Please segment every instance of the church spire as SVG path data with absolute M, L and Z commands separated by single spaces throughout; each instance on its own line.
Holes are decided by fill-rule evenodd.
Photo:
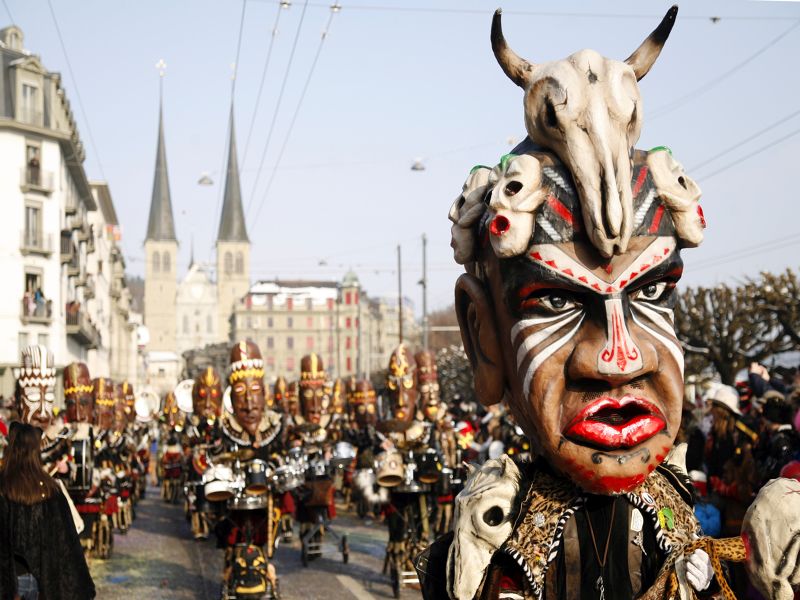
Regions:
M 231 104 L 229 130 L 230 134 L 229 145 L 229 153 L 227 165 L 223 204 L 218 233 L 217 241 L 249 242 L 245 223 L 244 212 L 242 204 L 235 135 L 233 106 Z
M 159 241 L 176 241 L 167 166 L 163 122 L 163 103 L 160 97 L 159 108 L 159 123 L 156 161 L 153 187 L 146 240 Z

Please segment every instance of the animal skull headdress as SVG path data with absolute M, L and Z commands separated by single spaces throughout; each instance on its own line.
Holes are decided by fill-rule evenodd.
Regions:
M 508 46 L 502 34 L 500 10 L 494 16 L 491 39 L 495 56 L 508 77 L 524 89 L 525 123 L 529 138 L 492 168 L 480 165 L 473 168 L 451 210 L 452 240 L 456 262 L 468 265 L 476 260 L 477 241 L 488 239 L 498 257 L 507 258 L 523 254 L 535 236 L 539 243 L 567 241 L 585 235 L 604 257 L 625 252 L 631 236 L 657 234 L 665 208 L 669 215 L 663 226 L 673 231 L 685 246 L 697 246 L 702 240 L 705 223 L 699 204 L 700 191 L 666 147 L 659 147 L 647 153 L 633 151 L 642 125 L 641 98 L 637 83 L 652 67 L 674 24 L 677 7 L 672 7 L 657 28 L 625 62 L 608 59 L 591 50 L 583 50 L 563 60 L 536 65 L 519 57 Z

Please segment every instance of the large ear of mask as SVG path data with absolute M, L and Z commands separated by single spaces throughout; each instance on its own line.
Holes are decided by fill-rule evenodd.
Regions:
M 518 497 L 520 486 L 520 473 L 514 462 L 505 454 L 499 458 L 486 461 L 479 469 L 473 468 L 464 488 L 456 497 L 454 520 L 455 525 L 453 542 L 449 550 L 447 566 L 447 586 L 450 597 L 455 600 L 472 600 L 483 583 L 493 555 L 510 536 L 519 510 Z
M 770 481 L 762 488 L 744 516 L 742 530 L 742 536 L 748 549 L 748 557 L 745 565 L 750 581 L 764 597 L 773 600 L 791 600 L 795 598 L 792 586 L 800 585 L 800 484 L 797 480 L 778 478 Z

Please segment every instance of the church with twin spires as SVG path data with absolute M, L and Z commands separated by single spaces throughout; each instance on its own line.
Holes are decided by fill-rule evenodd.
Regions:
M 250 243 L 246 228 L 242 203 L 233 115 L 231 107 L 229 130 L 230 134 L 223 202 L 216 241 L 216 266 L 214 274 L 210 266 L 197 263 L 192 255 L 188 271 L 180 281 L 177 266 L 178 246 L 171 200 L 164 131 L 163 106 L 160 106 L 154 181 L 145 242 L 144 324 L 150 334 L 146 348 L 148 355 L 148 378 L 157 386 L 159 379 L 170 379 L 180 371 L 181 356 L 184 351 L 220 342 L 229 342 L 230 323 L 236 301 L 246 294 L 250 286 Z

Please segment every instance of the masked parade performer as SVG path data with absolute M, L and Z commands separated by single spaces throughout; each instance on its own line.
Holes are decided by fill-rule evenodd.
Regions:
M 675 286 L 682 273 L 680 250 L 701 243 L 705 222 L 698 203 L 700 191 L 664 146 L 646 152 L 633 149 L 643 120 L 637 81 L 649 71 L 674 23 L 678 7 L 673 7 L 650 37 L 623 63 L 585 49 L 562 61 L 536 65 L 517 56 L 503 40 L 498 10 L 492 26 L 492 46 L 503 71 L 525 91 L 525 122 L 529 138 L 492 168 L 475 167 L 450 211 L 455 259 L 467 270 L 456 283 L 456 308 L 463 341 L 472 366 L 476 393 L 485 406 L 505 402 L 531 443 L 535 459 L 519 468 L 505 455 L 475 467 L 456 503 L 454 536 L 441 539 L 419 558 L 418 567 L 427 598 L 615 598 L 692 598 L 720 591 L 732 599 L 718 559 L 744 560 L 743 538 L 705 539 L 692 510 L 691 486 L 674 440 L 679 428 L 683 395 L 683 353 L 674 331 Z M 792 537 L 800 537 L 800 503 L 787 480 L 777 479 L 764 487 L 745 518 L 744 537 L 755 559 L 746 562 L 751 579 L 769 598 L 792 598 L 790 584 L 797 584 L 798 558 Z
M 356 380 L 349 398 L 349 424 L 345 432 L 345 438 L 356 448 L 356 469 L 353 482 L 354 499 L 359 517 L 374 518 L 389 500 L 388 487 L 378 486 L 374 468 L 377 454 L 381 452 L 381 444 L 386 438 L 377 431 L 377 400 L 374 388 L 368 380 Z
M 264 384 L 264 362 L 258 346 L 251 341 L 240 341 L 231 349 L 228 381 L 231 391 L 232 414 L 225 413 L 219 424 L 224 453 L 211 459 L 218 462 L 228 460 L 234 472 L 242 470 L 247 471 L 247 488 L 229 501 L 227 517 L 219 522 L 215 529 L 219 542 L 226 552 L 224 580 L 227 588 L 234 593 L 250 593 L 278 597 L 278 581 L 274 566 L 269 561 L 274 551 L 280 513 L 271 485 L 267 482 L 265 467 L 280 460 L 279 455 L 283 445 L 283 420 L 280 414 L 266 408 L 266 396 L 270 393 Z
M 125 437 L 129 447 L 130 453 L 129 461 L 133 486 L 131 494 L 132 503 L 136 504 L 143 496 L 146 488 L 147 462 L 149 458 L 149 428 L 136 421 L 136 397 L 133 385 L 126 380 L 121 383 L 120 392 L 123 403 L 125 419 Z
M 191 449 L 191 462 L 188 468 L 187 482 L 189 487 L 188 507 L 192 533 L 194 539 L 206 539 L 209 535 L 213 514 L 204 494 L 203 485 L 203 474 L 209 467 L 208 455 L 216 449 L 221 443 L 219 424 L 222 408 L 222 383 L 220 375 L 214 367 L 207 367 L 195 378 L 192 389 L 193 412 L 186 425 L 184 444 Z
M 185 415 L 179 408 L 174 391 L 170 391 L 165 394 L 160 417 L 161 456 L 159 461 L 161 484 L 161 498 L 168 502 L 177 502 L 182 484 L 184 455 L 181 443 L 181 437 L 185 421 Z

